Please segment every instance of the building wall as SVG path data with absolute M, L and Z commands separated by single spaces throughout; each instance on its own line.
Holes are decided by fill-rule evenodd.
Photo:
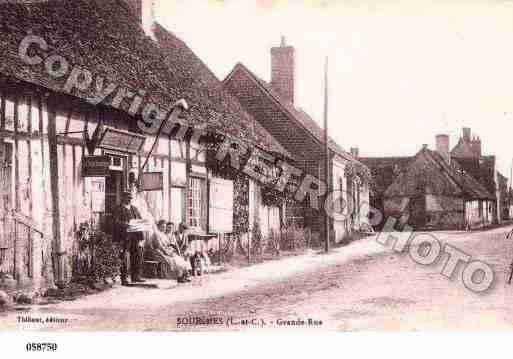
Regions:
M 389 197 L 384 199 L 384 208 L 385 216 L 397 216 L 404 212 L 406 210 L 409 203 L 410 199 L 409 197 Z
M 346 164 L 345 161 L 339 160 L 333 160 L 332 177 L 332 186 L 334 193 L 333 200 L 336 202 L 332 204 L 339 207 L 334 208 L 334 211 L 341 212 L 341 216 L 335 215 L 332 221 L 335 242 L 340 242 L 348 232 L 352 211 L 351 206 L 348 202 L 347 183 L 345 175 L 345 168 Z
M 9 172 L 11 179 L 1 185 L 13 192 L 10 196 L 1 196 L 0 221 L 5 217 L 5 209 L 14 209 L 33 221 L 52 243 L 56 277 L 62 280 L 70 280 L 73 254 L 77 252 L 77 232 L 81 224 L 86 222 L 107 228 L 109 222 L 101 198 L 106 198 L 106 181 L 105 177 L 85 178 L 82 173 L 82 159 L 89 154 L 85 146 L 84 131 L 91 137 L 102 119 L 104 125 L 133 132 L 137 131 L 134 119 L 121 112 L 101 107 L 95 107 L 71 97 L 38 91 L 37 87 L 6 83 L 0 87 L 0 156 L 0 160 L 5 154 L 6 142 L 12 149 L 12 167 Z M 198 225 L 203 231 L 231 232 L 233 213 L 233 181 L 213 177 L 206 167 L 205 151 L 198 145 L 161 137 L 148 163 L 147 171 L 163 172 L 163 190 L 146 192 L 136 192 L 135 204 L 140 208 L 144 218 L 189 223 L 191 215 L 189 193 L 189 186 L 192 179 L 197 179 L 201 189 L 201 220 Z M 137 177 L 154 140 L 153 136 L 147 136 L 143 150 L 135 155 L 97 148 L 93 155 L 108 154 L 121 157 L 123 175 L 126 180 L 131 172 Z M 263 225 L 264 232 L 280 227 L 279 208 L 263 206 L 259 198 L 254 207 L 255 216 Z M 42 241 L 37 241 L 32 251 L 36 267 L 40 264 Z M 4 237 L 10 235 L 5 227 L 0 230 L 0 248 Z M 9 162 L 3 160 L 2 165 Z
M 462 198 L 428 194 L 419 196 L 422 200 L 420 198 L 400 197 L 385 198 L 384 202 L 385 206 L 385 218 L 391 216 L 398 219 L 405 215 L 408 217 L 408 224 L 416 229 L 428 228 L 435 229 L 460 229 L 464 228 L 465 222 L 465 206 Z
M 430 228 L 443 229 L 460 229 L 464 227 L 464 216 L 465 210 L 463 198 L 427 194 L 426 197 L 426 209 L 427 221 L 426 226 Z
M 465 204 L 465 219 L 467 224 L 472 228 L 480 228 L 492 224 L 495 220 L 495 201 L 476 200 L 472 201 L 467 201 Z
M 244 108 L 285 148 L 299 158 L 294 165 L 304 172 L 322 180 L 325 180 L 325 160 L 324 147 L 309 133 L 300 125 L 288 117 L 280 106 L 262 92 L 256 83 L 240 71 L 236 71 L 225 85 L 230 92 L 235 95 Z M 287 208 L 287 218 L 285 222 L 308 226 L 314 231 L 318 231 L 323 228 L 324 218 L 317 210 L 308 207 L 304 204 L 292 203 Z
M 277 206 L 267 206 L 263 204 L 260 192 L 261 189 L 259 184 L 255 180 L 250 180 L 250 190 L 249 203 L 250 219 L 249 224 L 251 233 L 256 222 L 258 222 L 261 232 L 264 237 L 268 237 L 271 231 L 278 232 L 281 227 L 280 211 L 282 210 Z
M 264 93 L 255 82 L 240 70 L 236 70 L 225 84 L 228 90 L 236 96 L 246 110 L 284 147 L 298 158 L 295 165 L 305 173 L 309 174 L 326 182 L 325 168 L 325 150 L 323 145 L 301 125 L 287 115 L 281 106 Z M 287 223 L 291 223 L 308 226 L 314 231 L 319 232 L 324 228 L 325 219 L 324 212 L 313 209 L 303 204 L 291 203 L 287 208 Z M 339 179 L 343 177 L 343 195 L 347 203 L 347 185 L 345 184 L 344 169 L 347 160 L 335 156 L 330 169 L 330 176 L 334 190 L 339 188 Z M 348 220 L 331 221 L 337 239 L 342 237 L 349 230 Z M 368 189 L 361 188 L 360 199 L 369 203 L 369 193 Z M 366 220 L 366 213 L 359 213 L 355 221 L 357 226 L 364 215 Z M 306 217 L 302 221 L 301 216 Z
M 419 204 L 422 201 L 415 201 L 409 197 L 401 197 L 385 198 L 385 217 L 392 216 L 398 219 L 403 215 L 407 215 L 409 219 L 408 224 L 417 229 L 425 228 L 434 229 L 465 229 L 467 224 L 472 228 L 479 228 L 493 223 L 495 201 L 480 200 L 466 201 L 460 197 L 441 196 L 437 195 L 428 194 L 424 196 L 425 200 L 425 222 L 419 223 L 416 219 L 415 213 L 418 209 L 415 207 L 415 203 Z
M 33 95 L 29 89 L 2 82 L 0 88 L 0 147 L 3 154 L 0 165 L 0 176 L 2 176 L 2 192 L 0 198 L 0 246 L 6 251 L 7 259 L 13 261 L 16 256 L 14 268 L 8 268 L 14 271 L 15 278 L 21 285 L 45 286 L 50 279 L 51 269 L 43 273 L 43 267 L 51 266 L 51 239 L 54 233 L 53 221 L 54 211 L 52 204 L 51 181 L 48 130 L 48 119 L 44 102 L 39 95 Z M 30 236 L 26 226 L 17 226 L 18 236 L 16 241 L 12 233 L 14 229 L 14 222 L 11 216 L 13 210 L 31 223 L 32 227 L 45 234 L 45 237 L 33 232 Z

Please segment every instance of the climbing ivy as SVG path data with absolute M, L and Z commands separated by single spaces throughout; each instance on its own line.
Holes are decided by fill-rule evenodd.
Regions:
M 371 171 L 367 167 L 362 164 L 358 162 L 349 162 L 345 167 L 345 174 L 344 172 L 345 177 L 350 179 L 354 179 L 364 185 L 372 185 L 372 176 Z

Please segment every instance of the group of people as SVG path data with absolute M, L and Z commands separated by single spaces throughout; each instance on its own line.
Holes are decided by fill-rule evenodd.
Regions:
M 187 251 L 188 245 L 187 225 L 180 223 L 176 232 L 172 222 L 161 220 L 154 224 L 151 235 L 145 238 L 144 232 L 130 232 L 130 221 L 143 218 L 138 209 L 131 203 L 133 198 L 131 192 L 123 192 L 121 202 L 115 214 L 115 224 L 114 239 L 121 244 L 121 279 L 122 285 L 128 285 L 129 270 L 132 284 L 145 282 L 141 276 L 144 261 L 155 261 L 159 263 L 162 278 L 176 279 L 182 283 L 190 281 L 190 272 L 192 268 Z
M 175 277 L 179 282 L 186 282 L 190 281 L 189 273 L 192 269 L 190 261 L 188 260 L 187 249 L 188 245 L 186 232 L 187 228 L 186 224 L 180 223 L 178 227 L 178 231 L 174 232 L 174 223 L 161 220 L 155 224 L 153 232 L 148 241 L 145 242 L 144 251 L 144 259 L 159 262 L 161 275 L 164 278 L 171 278 Z

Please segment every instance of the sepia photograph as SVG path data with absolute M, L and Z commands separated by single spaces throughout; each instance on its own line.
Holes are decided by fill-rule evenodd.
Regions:
M 0 1 L 0 335 L 28 335 L 20 352 L 58 352 L 63 340 L 30 341 L 30 335 L 116 333 L 129 342 L 131 333 L 281 333 L 456 332 L 513 330 L 513 65 L 513 2 L 496 0 L 66 0 Z

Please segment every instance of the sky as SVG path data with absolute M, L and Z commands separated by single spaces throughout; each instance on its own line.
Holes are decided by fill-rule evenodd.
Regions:
M 513 156 L 513 49 L 513 1 L 482 1 L 474 0 L 424 1 L 258 0 L 156 0 L 157 21 L 180 37 L 207 65 L 219 79 L 224 79 L 237 62 L 241 62 L 265 81 L 270 80 L 270 47 L 279 45 L 281 36 L 285 36 L 287 44 L 295 47 L 296 73 L 295 106 L 306 111 L 322 126 L 323 117 L 324 59 L 329 58 L 329 135 L 346 149 L 357 146 L 361 156 L 412 156 L 426 143 L 434 150 L 436 133 L 450 134 L 451 148 L 458 141 L 462 127 L 470 127 L 482 140 L 484 154 L 496 155 L 500 171 L 509 178 Z

